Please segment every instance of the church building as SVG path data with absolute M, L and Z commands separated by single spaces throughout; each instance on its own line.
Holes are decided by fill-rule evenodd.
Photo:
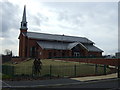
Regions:
M 84 37 L 69 36 L 65 35 L 49 34 L 45 33 L 29 32 L 27 31 L 29 31 L 27 27 L 26 12 L 26 8 L 24 5 L 24 8 L 22 20 L 20 29 L 19 42 L 19 56 L 22 58 L 39 58 L 43 59 L 47 58 L 62 57 L 90 57 L 92 56 L 97 57 L 101 57 L 103 51 L 94 45 L 95 43 L 92 41 Z

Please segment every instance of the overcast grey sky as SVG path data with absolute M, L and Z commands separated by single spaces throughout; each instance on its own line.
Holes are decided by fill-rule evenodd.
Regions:
M 118 51 L 118 3 L 116 2 L 41 2 L 38 0 L 4 0 L 0 2 L 2 5 L 2 13 L 1 10 L 2 15 L 2 19 L 0 23 L 2 26 L 2 35 L 0 35 L 0 39 L 2 42 L 2 51 L 0 51 L 2 54 L 5 49 L 9 49 L 12 50 L 14 55 L 18 55 L 18 51 L 19 43 L 18 38 L 20 30 L 19 31 L 20 25 L 20 23 L 22 19 L 24 5 L 26 4 L 26 10 L 28 26 L 28 31 L 45 33 L 56 34 L 60 34 L 76 36 L 85 37 L 95 42 L 95 46 L 96 46 L 103 50 L 105 52 L 102 54 L 116 54 L 114 53 Z

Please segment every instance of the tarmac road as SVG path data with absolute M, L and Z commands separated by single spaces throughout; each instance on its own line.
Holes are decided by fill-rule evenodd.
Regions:
M 97 89 L 95 88 L 100 88 L 100 90 L 102 89 L 103 90 L 103 88 L 111 90 L 115 90 L 118 89 L 116 90 L 120 89 L 120 79 L 117 78 L 117 74 L 116 73 L 114 74 L 105 75 L 99 76 L 93 76 L 85 77 L 69 78 L 58 79 L 42 80 L 36 80 L 22 81 L 0 81 L 1 82 L 2 82 L 2 87 L 3 89 L 1 90 L 40 90 L 40 88 L 55 88 L 53 89 L 58 88 L 56 89 L 65 88 L 73 89 L 78 88 L 84 88 L 86 89 L 93 88 Z
M 110 80 L 106 79 L 108 80 L 101 80 L 88 82 L 84 84 L 80 84 L 70 85 L 61 86 L 53 87 L 51 88 L 102 88 L 100 89 L 105 88 L 105 90 L 108 90 L 106 89 L 111 90 L 118 90 L 119 89 L 120 90 L 120 79 L 116 79 Z
M 91 88 L 96 90 L 98 88 L 101 90 L 120 90 L 120 79 L 105 79 L 107 80 L 102 80 L 92 81 L 81 83 L 76 84 L 78 83 L 75 84 L 63 85 L 50 86 L 38 87 L 31 87 L 23 88 L 25 87 L 17 88 L 19 87 L 15 88 L 17 87 L 9 88 L 10 89 L 6 88 L 2 89 L 3 90 L 40 90 L 40 88 L 46 88 L 44 89 L 51 88 L 58 88 L 56 89 L 65 88 L 71 88 L 69 89 L 74 88 L 89 89 Z

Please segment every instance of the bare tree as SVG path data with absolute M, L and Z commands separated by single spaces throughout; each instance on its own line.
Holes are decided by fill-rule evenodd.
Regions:
M 4 55 L 12 55 L 12 51 L 8 49 L 5 49 L 4 53 L 6 54 Z

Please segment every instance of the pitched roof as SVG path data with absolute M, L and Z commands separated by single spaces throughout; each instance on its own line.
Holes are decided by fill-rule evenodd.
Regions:
M 70 43 L 68 46 L 69 49 L 71 49 L 80 43 L 76 42 L 73 42 L 75 43 Z
M 24 33 L 26 32 L 22 33 L 29 38 L 39 39 L 46 40 L 51 40 L 60 41 L 71 42 L 75 42 L 88 43 L 95 43 L 90 40 L 84 37 L 80 37 L 70 36 L 63 35 L 49 34 L 42 33 L 28 32 Z
M 37 41 L 38 45 L 42 48 L 45 49 L 51 49 L 64 50 L 70 50 L 74 47 L 79 44 L 80 45 L 88 51 L 102 52 L 104 52 L 102 50 L 93 45 L 83 45 L 83 44 L 79 42 L 69 43 L 56 42 L 44 41 Z
M 102 50 L 93 45 L 89 44 L 83 44 L 79 42 L 73 42 L 75 43 L 70 43 L 68 46 L 69 49 L 71 49 L 77 45 L 78 45 L 78 44 L 84 48 L 88 51 L 103 52 Z
M 68 48 L 68 43 L 57 42 L 43 41 L 37 41 L 38 44 L 41 48 L 46 49 L 52 49 L 63 50 L 67 50 L 68 49 L 67 46 Z
M 89 50 L 87 51 L 92 51 L 99 52 L 103 52 L 103 50 L 102 50 L 97 47 L 93 45 L 85 44 L 84 46 Z

